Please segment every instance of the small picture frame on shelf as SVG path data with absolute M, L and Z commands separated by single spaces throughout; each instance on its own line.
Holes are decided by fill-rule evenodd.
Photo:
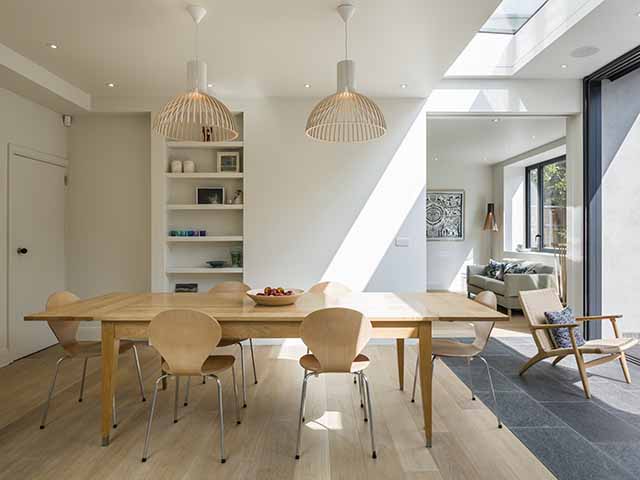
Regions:
M 240 153 L 236 151 L 235 152 L 227 151 L 217 152 L 217 169 L 219 173 L 229 172 L 233 172 L 235 173 L 240 172 Z
M 196 187 L 196 204 L 201 205 L 223 205 L 225 197 L 225 191 L 224 187 Z

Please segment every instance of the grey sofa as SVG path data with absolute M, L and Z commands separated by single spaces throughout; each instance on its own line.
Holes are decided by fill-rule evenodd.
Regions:
M 503 281 L 487 276 L 487 265 L 467 265 L 467 293 L 469 297 L 483 291 L 491 291 L 496 294 L 498 304 L 507 309 L 509 316 L 512 309 L 521 309 L 518 295 L 519 291 L 534 290 L 548 288 L 556 288 L 556 279 L 554 267 L 532 262 L 521 262 L 521 265 L 531 267 L 536 273 L 514 274 L 504 274 Z

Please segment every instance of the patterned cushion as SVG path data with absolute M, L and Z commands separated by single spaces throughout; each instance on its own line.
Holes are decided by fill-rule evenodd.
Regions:
M 503 280 L 505 264 L 501 262 L 498 262 L 492 259 L 490 259 L 485 271 L 486 276 L 499 280 Z
M 571 308 L 572 307 L 567 307 L 558 312 L 545 312 L 545 316 L 547 320 L 548 324 L 555 324 L 553 325 L 575 323 L 575 317 Z M 569 333 L 569 328 L 559 328 L 557 329 L 551 329 L 550 331 L 553 341 L 557 348 L 572 348 L 572 345 Z M 585 344 L 585 341 L 579 328 L 573 328 L 577 346 L 581 346 Z
M 523 274 L 528 273 L 529 267 L 521 264 L 519 263 L 507 263 L 505 267 L 504 274 Z

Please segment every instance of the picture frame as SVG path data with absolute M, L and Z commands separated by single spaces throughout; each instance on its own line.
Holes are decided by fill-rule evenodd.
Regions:
M 235 173 L 240 172 L 240 152 L 236 151 L 222 151 L 217 153 L 217 171 L 220 173 Z
M 426 235 L 427 241 L 464 241 L 465 237 L 465 194 L 464 190 L 428 190 L 426 196 Z
M 225 191 L 224 187 L 212 187 L 208 186 L 206 187 L 196 187 L 196 204 L 201 205 L 216 205 L 214 204 L 224 205 L 225 201 Z

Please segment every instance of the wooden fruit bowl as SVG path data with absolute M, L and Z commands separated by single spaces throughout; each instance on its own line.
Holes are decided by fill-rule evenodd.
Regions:
M 277 296 L 257 295 L 264 292 L 260 289 L 246 291 L 246 293 L 257 305 L 272 306 L 285 306 L 294 304 L 304 293 L 304 291 L 300 289 L 285 289 L 293 291 L 293 294 L 288 296 Z

